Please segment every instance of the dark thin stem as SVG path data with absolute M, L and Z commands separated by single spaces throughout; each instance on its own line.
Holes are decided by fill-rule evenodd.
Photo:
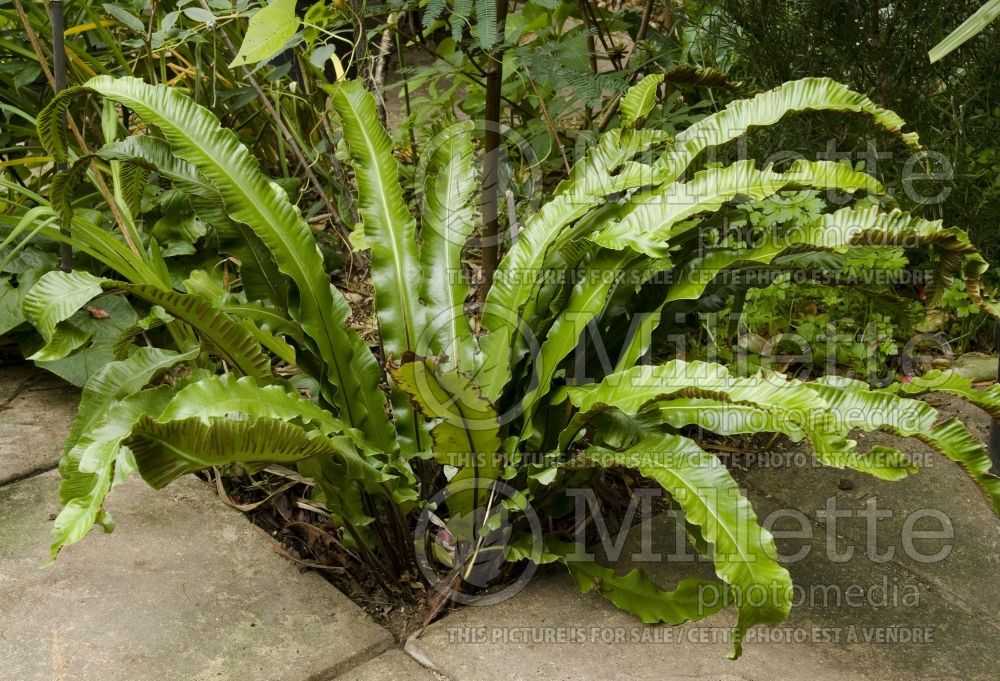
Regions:
M 63 0 L 53 0 L 51 4 L 52 20 L 52 28 L 54 93 L 57 94 L 66 88 L 66 60 L 64 40 L 65 29 Z M 59 246 L 60 260 L 60 268 L 67 273 L 73 269 L 73 254 L 71 244 L 67 241 L 63 241 Z M 61 223 L 60 230 L 65 236 L 69 237 L 69 225 Z M 59 172 L 66 169 L 66 163 L 59 163 L 56 167 Z
M 398 61 L 403 92 L 405 109 L 408 123 L 410 146 L 414 161 L 416 158 L 416 148 L 415 133 L 413 128 L 412 117 L 411 101 L 406 65 L 398 23 L 394 28 L 394 35 Z
M 604 31 L 590 0 L 581 0 L 585 13 L 589 13 L 590 19 L 597 32 L 597 36 L 608 58 L 612 63 L 616 70 L 622 70 L 622 65 L 620 59 L 611 48 L 610 35 L 606 39 Z
M 355 541 L 364 563 L 369 569 L 369 571 L 385 592 L 391 594 L 394 590 L 387 579 L 395 581 L 395 576 L 389 575 L 385 569 L 383 562 L 378 559 L 367 544 L 360 532 L 351 522 L 344 518 L 343 520 L 345 528 Z
M 499 220 L 498 203 L 498 194 L 500 155 L 500 129 L 501 89 L 503 78 L 503 46 L 506 16 L 508 11 L 508 0 L 497 0 L 497 33 L 499 44 L 489 56 L 486 68 L 484 159 L 482 190 L 483 220 L 483 243 L 481 256 L 482 278 L 480 296 L 483 301 L 491 286 L 498 261 Z
M 569 162 L 565 152 L 565 148 L 554 121 L 551 116 L 545 104 L 545 102 L 535 83 L 528 75 L 527 79 L 538 102 L 544 120 L 560 153 L 567 175 L 571 170 Z
M 586 43 L 587 43 L 588 61 L 591 73 L 595 76 L 598 72 L 596 46 L 593 33 L 591 31 L 591 24 L 588 11 L 585 6 L 585 0 L 580 0 L 579 5 L 582 21 L 587 34 Z M 584 105 L 584 128 L 590 129 L 592 117 L 592 112 L 589 105 Z
M 412 552 L 413 542 L 413 536 L 405 517 L 400 508 L 393 498 L 391 489 L 382 482 L 381 488 L 389 506 L 390 524 L 396 536 L 395 542 L 403 553 L 403 558 L 407 567 L 417 570 L 416 555 Z

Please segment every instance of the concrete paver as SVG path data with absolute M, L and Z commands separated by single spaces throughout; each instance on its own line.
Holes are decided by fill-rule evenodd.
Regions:
M 467 680 L 674 679 L 790 681 L 838 679 L 906 679 L 944 681 L 985 681 L 997 678 L 994 653 L 1000 641 L 1000 524 L 979 492 L 958 466 L 923 448 L 877 434 L 861 445 L 883 444 L 924 455 L 927 469 L 901 482 L 885 482 L 863 475 L 814 465 L 810 455 L 764 459 L 735 472 L 762 520 L 776 530 L 776 544 L 795 582 L 793 611 L 781 627 L 755 629 L 740 661 L 727 661 L 729 628 L 735 621 L 734 608 L 680 628 L 648 627 L 595 594 L 581 596 L 563 570 L 542 570 L 523 592 L 495 606 L 458 608 L 407 643 L 408 653 L 450 678 Z M 651 562 L 637 563 L 641 532 L 634 528 L 617 563 L 622 570 L 641 564 L 665 588 L 686 577 L 712 577 L 712 563 L 693 559 L 691 550 L 678 550 L 676 518 L 666 514 L 653 518 L 653 551 L 666 557 Z M 965 413 L 976 436 L 985 437 L 989 420 Z M 954 538 L 914 537 L 913 531 L 950 531 Z M 825 514 L 829 505 L 843 515 L 834 526 Z M 875 531 L 864 511 L 879 510 Z M 943 557 L 928 558 L 948 545 Z
M 336 681 L 438 681 L 443 678 L 427 670 L 400 649 L 393 649 L 337 677 Z
M 62 454 L 63 439 L 75 415 L 79 399 L 79 391 L 67 383 L 26 363 L 7 363 L 0 366 L 0 485 L 55 467 Z
M 58 510 L 57 474 L 53 471 L 0 488 L 0 656 L 3 678 L 21 681 L 272 681 L 325 680 L 381 653 L 393 643 L 391 635 L 373 622 L 360 608 L 315 573 L 303 573 L 273 551 L 273 541 L 236 511 L 223 505 L 204 483 L 188 476 L 157 492 L 135 478 L 114 489 L 107 505 L 119 525 L 112 534 L 95 533 L 64 550 L 52 568 L 40 569 L 47 556 L 52 515 Z

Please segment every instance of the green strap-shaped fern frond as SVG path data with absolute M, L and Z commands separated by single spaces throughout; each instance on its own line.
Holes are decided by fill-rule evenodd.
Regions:
M 198 331 L 203 340 L 211 344 L 213 351 L 242 373 L 265 381 L 271 379 L 270 360 L 253 334 L 244 326 L 213 306 L 209 301 L 194 295 L 165 290 L 149 285 L 127 283 L 101 279 L 82 271 L 68 272 L 49 272 L 40 279 L 24 299 L 25 316 L 37 327 L 47 345 L 33 357 L 45 356 L 50 358 L 72 349 L 67 338 L 75 337 L 74 327 L 67 325 L 67 319 L 95 296 L 111 289 L 123 289 L 153 305 L 159 305 L 174 317 L 187 323 Z
M 623 127 L 633 127 L 648 115 L 655 103 L 657 88 L 664 79 L 664 74 L 651 74 L 646 76 L 635 85 L 629 89 L 621 101 L 620 106 Z
M 917 150 L 920 146 L 917 133 L 902 133 L 905 122 L 895 112 L 879 107 L 867 97 L 829 78 L 806 78 L 789 82 L 749 99 L 736 100 L 721 111 L 698 121 L 677 136 L 676 147 L 664 155 L 657 164 L 659 178 L 663 181 L 674 181 L 700 153 L 709 147 L 722 145 L 748 132 L 750 128 L 772 125 L 790 113 L 814 110 L 855 112 L 869 114 L 876 124 L 891 133 L 900 135 L 904 143 Z
M 930 370 L 921 376 L 913 377 L 906 383 L 900 382 L 891 384 L 881 390 L 889 393 L 912 397 L 923 395 L 929 392 L 943 392 L 955 395 L 978 407 L 994 418 L 1000 419 L 1000 384 L 995 384 L 981 390 L 974 388 L 971 379 L 953 371 Z
M 473 380 L 454 369 L 443 369 L 436 359 L 407 356 L 401 363 L 390 365 L 389 369 L 394 381 L 410 398 L 424 416 L 437 422 L 431 430 L 435 455 L 441 462 L 460 467 L 471 466 L 474 460 L 489 461 L 500 450 L 499 421 L 495 408 L 482 394 Z M 495 463 L 483 466 L 495 475 L 497 471 Z
M 652 134 L 645 130 L 632 132 L 616 129 L 608 132 L 557 188 L 555 196 L 526 221 L 519 238 L 500 263 L 484 307 L 482 325 L 489 332 L 480 339 L 481 363 L 477 378 L 486 396 L 491 399 L 497 398 L 510 377 L 510 355 L 514 336 L 522 323 L 532 321 L 522 318 L 523 308 L 544 283 L 544 268 L 547 257 L 571 239 L 570 225 L 604 202 L 608 196 L 642 186 L 650 181 L 650 168 L 628 160 L 666 137 L 662 133 Z
M 361 338 L 345 324 L 351 310 L 344 299 L 331 285 L 323 265 L 323 259 L 308 225 L 283 193 L 276 190 L 261 171 L 258 163 L 231 130 L 224 129 L 213 114 L 176 90 L 165 86 L 151 86 L 137 79 L 99 76 L 76 88 L 70 88 L 59 94 L 38 118 L 39 138 L 59 161 L 67 159 L 66 135 L 61 116 L 80 95 L 91 91 L 125 105 L 149 123 L 159 128 L 174 153 L 216 186 L 232 219 L 251 228 L 273 255 L 279 268 L 297 287 L 290 313 L 307 335 L 310 348 L 323 362 L 316 368 L 324 396 L 337 407 L 348 422 L 365 431 L 374 444 L 392 450 L 396 440 L 384 407 L 384 397 L 377 388 L 381 370 Z
M 403 199 L 396 162 L 392 155 L 392 142 L 379 121 L 372 95 L 358 81 L 343 81 L 327 88 L 344 127 L 344 136 L 351 150 L 358 188 L 358 206 L 363 222 L 364 243 L 372 250 L 372 272 L 381 341 L 386 354 L 395 358 L 416 350 L 427 320 L 426 313 L 418 298 L 421 272 L 417 256 L 416 224 Z M 424 451 L 422 426 L 404 395 L 394 390 L 392 402 L 398 443 L 405 454 Z
M 538 565 L 559 562 L 565 565 L 581 593 L 598 592 L 618 607 L 639 617 L 643 623 L 677 625 L 706 618 L 726 606 L 728 593 L 725 585 L 709 580 L 694 578 L 682 579 L 672 591 L 661 588 L 639 567 L 623 575 L 610 568 L 602 566 L 586 555 L 583 546 L 547 538 L 543 541 L 529 542 L 522 538 L 510 543 L 507 561 L 530 560 Z
M 113 522 L 103 509 L 104 500 L 115 481 L 123 478 L 132 467 L 131 457 L 121 455 L 120 444 L 143 413 L 156 414 L 165 407 L 171 396 L 170 388 L 162 387 L 155 390 L 139 392 L 157 374 L 196 356 L 200 350 L 196 347 L 184 353 L 141 347 L 125 360 L 110 362 L 91 376 L 84 388 L 79 410 L 70 431 L 60 466 L 61 475 L 60 496 L 63 507 L 53 526 L 52 558 L 64 547 L 81 540 L 97 522 L 110 530 Z
M 392 154 L 392 142 L 378 119 L 373 96 L 357 81 L 343 81 L 329 87 L 334 106 L 343 124 L 345 138 L 350 148 L 358 186 L 358 206 L 363 222 L 364 241 L 372 249 L 372 276 L 375 288 L 382 342 L 386 351 L 398 357 L 405 351 L 414 351 L 424 318 L 424 311 L 419 303 L 415 284 L 420 281 L 420 270 L 417 257 L 416 224 L 404 201 L 398 177 L 398 166 Z
M 675 227 L 695 214 L 716 211 L 725 203 L 737 197 L 745 197 L 752 201 L 759 201 L 791 186 L 831 188 L 849 192 L 864 191 L 877 196 L 885 195 L 885 188 L 871 176 L 838 163 L 797 161 L 783 174 L 770 169 L 758 170 L 753 161 L 746 160 L 723 167 L 699 172 L 689 182 L 664 185 L 661 191 L 647 195 L 643 201 L 634 204 L 622 218 L 604 225 L 588 238 L 603 247 L 619 249 L 628 247 L 652 257 L 660 257 L 666 254 L 671 236 L 676 236 Z
M 139 298 L 153 305 L 159 305 L 172 316 L 191 325 L 216 353 L 245 375 L 264 381 L 271 381 L 270 359 L 253 333 L 245 326 L 212 305 L 209 301 L 194 295 L 164 290 L 150 285 L 134 285 L 111 281 L 103 283 L 104 288 L 122 288 Z
M 704 451 L 692 440 L 678 435 L 665 433 L 649 435 L 622 452 L 591 445 L 581 456 L 581 462 L 591 462 L 602 467 L 621 466 L 634 469 L 658 482 L 681 505 L 687 520 L 700 528 L 702 535 L 711 545 L 717 575 L 730 586 L 739 611 L 734 640 L 733 658 L 741 654 L 743 636 L 747 629 L 758 624 L 777 624 L 786 618 L 791 606 L 792 584 L 789 572 L 776 561 L 777 553 L 770 533 L 759 525 L 755 512 L 727 470 L 715 456 Z
M 663 364 L 654 366 L 639 366 L 607 376 L 598 385 L 569 387 L 566 392 L 572 403 L 584 413 L 600 405 L 610 405 L 632 416 L 649 403 L 681 393 L 686 397 L 727 395 L 731 401 L 762 404 L 784 411 L 800 423 L 806 422 L 809 414 L 821 411 L 827 406 L 823 399 L 800 382 L 777 374 L 759 374 L 748 377 L 733 377 L 723 365 L 697 361 L 672 360 Z
M 474 347 L 470 325 L 464 314 L 464 304 L 470 290 L 463 278 L 461 255 L 463 247 L 475 228 L 475 194 L 478 188 L 474 165 L 471 121 L 450 126 L 431 141 L 433 152 L 426 174 L 420 235 L 420 262 L 422 273 L 421 297 L 427 307 L 427 321 L 417 349 L 420 354 L 446 354 L 456 369 L 472 371 Z
M 210 418 L 198 417 L 162 422 L 146 414 L 136 422 L 125 443 L 133 453 L 139 473 L 148 484 L 158 490 L 184 474 L 235 463 L 251 466 L 278 463 L 288 464 L 315 457 L 333 457 L 350 450 L 351 444 L 279 419 L 262 416 L 250 421 L 219 417 Z

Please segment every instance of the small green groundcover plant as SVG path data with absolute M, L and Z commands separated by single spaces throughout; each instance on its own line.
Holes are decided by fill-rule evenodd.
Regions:
M 1000 480 L 988 474 L 989 458 L 961 423 L 912 398 L 929 390 L 952 391 L 1000 417 L 1000 387 L 977 393 L 966 380 L 939 371 L 885 390 L 833 376 L 805 383 L 765 370 L 739 377 L 722 364 L 674 359 L 656 365 L 645 361 L 661 321 L 724 307 L 728 298 L 765 278 L 739 276 L 759 270 L 808 268 L 818 255 L 864 247 L 924 246 L 936 253 L 938 293 L 958 275 L 979 301 L 984 262 L 962 231 L 900 212 L 875 178 L 844 165 L 798 160 L 782 172 L 746 161 L 689 172 L 701 153 L 800 110 L 859 112 L 915 150 L 920 144 L 898 116 L 828 78 L 802 79 L 732 104 L 674 136 L 641 127 L 655 100 L 657 76 L 642 79 L 623 99 L 621 126 L 606 132 L 521 227 L 502 260 L 480 311 L 467 315 L 462 255 L 475 231 L 477 183 L 471 122 L 449 127 L 431 144 L 419 210 L 410 212 L 401 189 L 390 139 L 378 121 L 374 100 L 357 81 L 328 87 L 353 164 L 360 216 L 354 242 L 369 249 L 380 344 L 374 351 L 347 323 L 351 309 L 326 272 L 314 233 L 280 187 L 263 175 L 251 153 L 211 113 L 175 89 L 102 75 L 58 95 L 38 119 L 39 136 L 57 161 L 70 163 L 52 188 L 52 204 L 70 230 L 63 234 L 51 224 L 40 230 L 104 262 L 119 278 L 100 278 L 82 271 L 45 273 L 25 297 L 24 312 L 45 340 L 40 357 L 63 357 L 91 341 L 68 320 L 77 309 L 108 291 L 125 292 L 150 310 L 115 343 L 116 358 L 89 380 L 60 465 L 62 510 L 55 522 L 53 556 L 97 526 L 113 527 L 103 503 L 113 486 L 134 471 L 156 489 L 189 472 L 236 464 L 251 472 L 278 462 L 315 481 L 314 493 L 366 565 L 387 578 L 422 565 L 445 596 L 503 583 L 510 573 L 503 564 L 563 562 L 583 592 L 595 590 L 647 623 L 679 623 L 704 617 L 728 602 L 738 608 L 734 655 L 748 627 L 780 623 L 788 614 L 792 596 L 790 573 L 776 561 L 774 543 L 726 468 L 691 433 L 708 431 L 723 436 L 770 431 L 811 443 L 819 462 L 895 481 L 918 470 L 903 452 L 884 447 L 859 452 L 849 432 L 881 429 L 920 440 L 965 468 L 1000 513 Z M 665 590 L 639 569 L 624 575 L 576 556 L 565 489 L 585 487 L 615 468 L 631 469 L 661 485 L 682 511 L 694 543 L 712 556 L 718 581 L 686 580 Z M 165 272 L 155 239 L 135 249 L 75 215 L 71 190 L 96 159 L 113 167 L 118 188 L 140 170 L 185 192 L 186 205 L 240 254 L 240 283 L 226 288 L 203 271 L 178 281 Z M 821 214 L 804 228 L 770 233 L 739 247 L 704 246 L 721 207 L 738 198 L 757 201 L 793 187 L 865 193 L 868 203 Z M 92 157 L 75 157 L 67 145 L 63 118 L 71 103 L 91 94 L 126 107 L 147 126 L 143 135 L 115 141 L 112 109 L 104 108 L 108 144 Z M 493 565 L 491 584 L 480 575 L 483 564 Z

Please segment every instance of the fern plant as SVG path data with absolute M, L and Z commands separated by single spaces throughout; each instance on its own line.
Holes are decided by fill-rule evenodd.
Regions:
M 389 136 L 379 124 L 372 97 L 355 81 L 330 86 L 331 97 L 353 159 L 362 222 L 357 234 L 370 249 L 381 346 L 373 351 L 346 323 L 349 305 L 327 276 L 313 233 L 286 195 L 263 175 L 253 157 L 213 115 L 178 91 L 129 78 L 99 77 L 57 96 L 39 119 L 39 135 L 58 161 L 69 156 L 61 120 L 71 103 L 89 92 L 126 106 L 163 137 L 139 136 L 99 153 L 152 169 L 185 190 L 206 221 L 225 233 L 242 233 L 256 245 L 241 264 L 248 301 L 238 304 L 194 274 L 178 290 L 161 283 L 102 279 L 83 272 L 45 274 L 26 297 L 26 316 L 53 338 L 75 308 L 106 289 L 123 289 L 152 305 L 159 319 L 186 330 L 173 350 L 135 345 L 138 332 L 124 335 L 115 360 L 89 382 L 61 464 L 63 509 L 55 523 L 53 553 L 85 536 L 95 524 L 112 527 L 102 504 L 113 485 L 134 470 L 157 489 L 186 473 L 236 463 L 251 471 L 276 462 L 296 466 L 370 568 L 389 580 L 414 567 L 414 516 L 431 514 L 445 543 L 433 554 L 445 595 L 475 583 L 483 562 L 563 562 L 583 591 L 595 590 L 647 622 L 678 623 L 706 616 L 728 600 L 738 607 L 734 654 L 747 627 L 783 621 L 791 603 L 791 577 L 775 559 L 774 543 L 725 467 L 690 435 L 692 425 L 724 436 L 766 430 L 810 441 L 820 462 L 894 481 L 917 470 L 900 450 L 858 451 L 850 431 L 884 429 L 925 442 L 967 469 L 1000 513 L 1000 486 L 982 449 L 957 420 L 939 422 L 935 409 L 908 397 L 926 389 L 949 389 L 1000 416 L 1000 397 L 946 375 L 882 391 L 836 376 L 805 384 L 771 371 L 736 377 L 723 365 L 674 359 L 658 365 L 647 363 L 654 331 L 680 313 L 711 311 L 761 278 L 735 276 L 752 270 L 807 267 L 814 255 L 860 244 L 926 246 L 937 251 L 941 286 L 960 275 L 977 297 L 984 264 L 963 232 L 893 209 L 850 207 L 821 215 L 805 229 L 772 235 L 741 248 L 699 247 L 699 235 L 717 228 L 713 215 L 737 197 L 758 201 L 790 187 L 859 192 L 891 204 L 879 182 L 844 165 L 799 160 L 782 172 L 745 161 L 684 175 L 703 152 L 792 113 L 811 110 L 858 111 L 915 149 L 919 141 L 896 115 L 829 79 L 804 79 L 732 104 L 674 137 L 637 127 L 653 106 L 656 78 L 640 83 L 622 102 L 624 125 L 605 134 L 523 226 L 501 262 L 480 317 L 466 316 L 461 254 L 474 230 L 476 185 L 471 124 L 456 125 L 435 145 L 417 222 L 404 201 Z M 625 575 L 578 558 L 567 521 L 566 488 L 584 486 L 623 467 L 658 482 L 682 509 L 698 546 L 711 545 L 718 581 L 686 580 L 666 590 L 638 570 Z M 278 347 L 317 387 L 307 398 L 269 367 Z M 604 343 L 588 342 L 596 329 Z

